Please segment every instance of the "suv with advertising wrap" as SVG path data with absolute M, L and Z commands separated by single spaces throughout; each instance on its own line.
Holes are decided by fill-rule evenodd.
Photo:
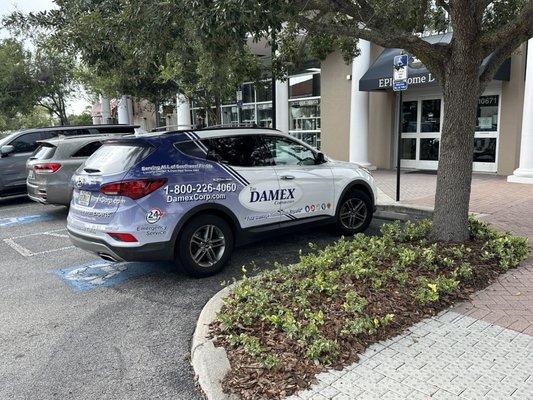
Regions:
M 245 128 L 208 128 L 203 130 L 183 131 L 137 136 L 127 136 L 106 141 L 72 177 L 73 195 L 67 225 L 70 237 L 76 246 L 95 253 L 105 259 L 116 261 L 148 261 L 175 260 L 192 276 L 207 276 L 216 273 L 227 263 L 234 246 L 250 242 L 270 233 L 284 231 L 290 228 L 329 223 L 336 224 L 341 233 L 350 235 L 365 230 L 371 222 L 375 206 L 376 191 L 373 179 L 369 172 L 356 164 L 331 160 L 317 150 L 290 136 L 275 130 Z

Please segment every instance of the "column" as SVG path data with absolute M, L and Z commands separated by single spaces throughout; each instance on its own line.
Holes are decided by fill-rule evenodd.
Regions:
M 276 128 L 284 133 L 288 133 L 289 129 L 288 101 L 288 80 L 283 82 L 278 80 L 277 79 L 275 83 L 276 87 L 276 124 Z
M 111 115 L 110 100 L 109 98 L 102 95 L 100 95 L 101 113 L 101 121 L 100 123 L 104 124 L 108 124 L 112 123 L 111 119 Z
M 129 96 L 127 96 L 127 103 L 128 115 L 129 123 L 132 124 L 134 123 L 134 118 L 133 103 L 132 98 Z
M 528 53 L 527 57 L 525 85 L 522 124 L 519 167 L 512 175 L 507 178 L 508 182 L 533 184 L 533 38 L 528 40 Z
M 358 44 L 360 51 L 360 55 L 354 58 L 352 62 L 351 94 L 350 117 L 350 125 L 349 156 L 350 162 L 354 162 L 370 169 L 375 169 L 376 167 L 371 165 L 368 158 L 369 112 L 369 92 L 359 91 L 359 80 L 367 71 L 370 65 L 370 42 L 360 39 Z
M 120 100 L 118 106 L 118 123 L 121 124 L 130 124 L 128 106 L 128 97 L 127 95 L 123 95 Z
M 187 129 L 192 127 L 191 119 L 190 104 L 189 99 L 181 93 L 177 93 L 177 101 L 176 105 L 177 109 L 177 121 L 178 129 Z

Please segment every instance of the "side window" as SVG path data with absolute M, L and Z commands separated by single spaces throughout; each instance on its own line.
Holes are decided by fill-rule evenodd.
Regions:
M 41 140 L 45 140 L 53 138 L 57 136 L 56 132 L 52 131 L 45 131 L 41 132 Z
M 69 136 L 86 135 L 90 133 L 87 129 L 67 129 L 60 131 L 60 134 L 65 136 Z
M 177 150 L 188 156 L 190 156 L 199 158 L 203 159 L 207 158 L 205 152 L 200 149 L 192 140 L 186 140 L 186 141 L 175 143 L 174 146 Z
M 76 157 L 84 157 L 86 158 L 91 156 L 95 151 L 101 147 L 102 143 L 98 141 L 96 141 L 87 144 L 76 151 L 71 157 L 75 158 Z
M 209 149 L 208 157 L 222 163 L 234 166 L 253 167 L 271 165 L 271 157 L 263 143 L 262 139 L 256 135 L 241 135 L 235 136 L 208 139 L 204 142 Z
M 40 132 L 35 132 L 33 133 L 28 133 L 20 136 L 14 140 L 10 143 L 14 148 L 14 153 L 21 153 L 32 152 L 37 149 L 38 145 L 35 141 L 43 139 Z
M 295 141 L 281 137 L 269 136 L 271 137 L 265 137 L 265 143 L 268 150 L 272 156 L 274 166 L 275 165 L 316 165 L 315 153 L 307 147 Z

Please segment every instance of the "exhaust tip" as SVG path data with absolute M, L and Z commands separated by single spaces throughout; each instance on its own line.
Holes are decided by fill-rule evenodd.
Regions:
M 103 259 L 107 261 L 116 262 L 118 262 L 119 261 L 112 256 L 108 254 L 104 253 L 98 253 L 98 256 Z

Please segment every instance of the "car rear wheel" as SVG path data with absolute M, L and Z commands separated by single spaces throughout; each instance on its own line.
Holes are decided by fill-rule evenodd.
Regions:
M 228 261 L 232 253 L 234 240 L 231 228 L 226 221 L 219 217 L 212 215 L 204 215 L 194 218 L 188 222 L 181 234 L 177 249 L 178 252 L 177 257 L 180 261 L 185 271 L 190 275 L 196 277 L 204 277 L 212 275 L 222 270 L 225 265 Z
M 363 231 L 367 229 L 372 219 L 373 213 L 372 203 L 368 195 L 360 190 L 354 189 L 347 193 L 341 201 L 337 217 L 337 225 L 339 229 L 343 234 L 352 235 Z

